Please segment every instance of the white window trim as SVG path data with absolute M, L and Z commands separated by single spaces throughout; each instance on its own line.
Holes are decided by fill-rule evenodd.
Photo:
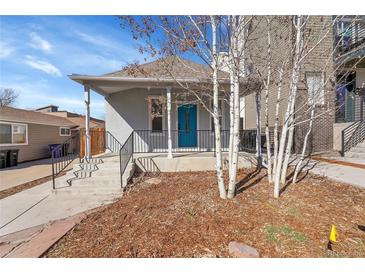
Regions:
M 222 105 L 221 113 L 220 117 L 222 118 L 221 131 L 225 129 L 225 102 L 223 98 L 220 98 L 217 100 L 221 101 L 221 107 Z M 212 134 L 214 134 L 214 131 L 212 125 L 212 120 L 213 118 L 210 114 L 209 116 L 209 125 L 211 133 Z M 210 104 L 213 108 L 213 99 L 210 100 Z
M 6 124 L 11 125 L 11 143 L 4 144 L 0 144 L 0 147 L 9 146 L 21 146 L 28 145 L 28 124 L 17 123 L 7 122 L 0 121 L 0 124 Z M 18 143 L 14 144 L 13 141 L 13 125 L 21 126 L 25 126 L 26 130 L 26 142 L 24 143 Z
M 59 135 L 62 136 L 71 136 L 71 129 L 68 127 L 60 127 L 59 130 Z M 63 134 L 61 133 L 62 129 L 68 129 L 69 130 L 69 134 Z
M 152 135 L 159 135 L 163 134 L 166 129 L 165 128 L 165 115 L 163 111 L 162 115 L 162 130 L 161 132 L 157 131 L 152 131 L 152 123 L 151 106 L 151 99 L 160 99 L 162 95 L 155 95 L 153 96 L 148 96 L 148 128 L 151 132 Z

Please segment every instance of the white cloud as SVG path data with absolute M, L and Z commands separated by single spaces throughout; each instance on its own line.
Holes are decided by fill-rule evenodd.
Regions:
M 62 85 L 59 86 L 44 79 L 34 79 L 34 81 L 29 81 L 30 78 L 26 78 L 22 75 L 14 75 L 1 82 L 1 86 L 11 87 L 19 93 L 15 107 L 27 109 L 34 109 L 51 104 L 59 106 L 63 110 L 84 114 L 85 108 L 82 85 L 75 89 L 66 87 Z M 103 118 L 105 114 L 104 107 L 104 99 L 99 95 L 92 92 L 91 97 L 91 104 L 90 109 L 92 117 Z
M 30 66 L 34 68 L 42 71 L 48 74 L 55 76 L 61 77 L 62 75 L 59 69 L 52 64 L 46 61 L 40 60 L 33 56 L 27 55 L 25 57 L 25 63 Z
M 31 40 L 29 45 L 34 48 L 37 49 L 39 49 L 47 53 L 48 53 L 52 52 L 52 47 L 51 43 L 44 39 L 35 32 L 31 32 L 29 35 Z
M 128 64 L 124 61 L 111 58 L 108 58 L 98 54 L 89 53 L 83 52 L 85 53 L 79 53 L 73 58 L 69 58 L 69 60 L 68 60 L 73 67 L 73 68 L 77 67 L 82 68 L 93 68 L 94 71 L 96 67 L 97 68 L 101 70 L 107 72 L 110 70 L 116 70 L 120 69 L 124 66 L 122 65 Z
M 0 41 L 0 59 L 3 59 L 9 57 L 15 50 L 15 48 L 6 43 L 2 41 Z
M 75 34 L 82 40 L 88 43 L 105 48 L 113 49 L 117 49 L 118 47 L 118 43 L 115 42 L 105 38 L 99 35 L 91 35 L 84 32 L 78 31 L 79 30 L 74 30 Z

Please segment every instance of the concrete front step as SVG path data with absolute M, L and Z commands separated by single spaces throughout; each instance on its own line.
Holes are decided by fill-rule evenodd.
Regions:
M 91 195 L 96 196 L 103 199 L 104 195 L 106 199 L 112 198 L 112 199 L 120 197 L 122 195 L 123 191 L 121 187 L 96 187 L 98 188 L 92 187 L 93 188 L 87 187 L 77 187 L 73 186 L 71 187 L 53 190 L 54 195 L 85 195 L 89 196 Z
M 356 152 L 350 151 L 346 153 L 345 154 L 346 157 L 355 158 L 365 159 L 365 153 L 361 152 Z
M 76 170 L 80 170 L 89 169 L 93 170 L 98 169 L 98 166 L 102 164 L 97 164 L 83 163 L 79 163 L 81 164 L 77 164 L 73 166 L 73 169 Z
M 121 179 L 119 175 L 118 176 L 112 175 L 114 176 L 95 177 L 83 178 L 77 179 L 74 178 L 70 180 L 71 182 L 71 186 L 75 186 L 82 185 L 98 187 L 100 185 L 109 185 L 107 184 L 116 185 L 120 185 L 121 181 Z M 57 183 L 57 188 L 61 188 L 70 186 L 67 182 L 66 180 L 61 182 Z
M 57 180 L 56 185 L 57 189 L 53 192 L 58 195 L 68 195 L 72 194 L 83 195 L 120 195 L 122 187 L 124 188 L 127 185 L 128 181 L 134 172 L 134 163 L 130 163 L 127 167 L 122 178 L 120 175 L 120 162 L 119 155 L 115 156 L 106 155 L 101 157 L 100 159 L 94 158 L 88 163 L 84 162 L 73 166 L 73 170 L 67 173 L 63 180 Z M 67 181 L 71 181 L 71 186 Z
M 112 157 L 108 157 L 102 158 L 99 160 L 103 163 L 114 162 L 118 162 L 120 161 L 119 156 L 114 156 Z
M 364 142 L 357 144 L 357 146 L 355 147 L 365 148 L 365 142 Z
M 352 147 L 349 152 L 364 153 L 365 155 L 365 147 L 355 146 L 356 147 Z

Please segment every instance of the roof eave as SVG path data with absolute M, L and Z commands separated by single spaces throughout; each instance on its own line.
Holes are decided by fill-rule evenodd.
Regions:
M 101 76 L 81 75 L 77 75 L 73 74 L 68 76 L 70 79 L 82 84 L 88 81 L 101 81 L 120 82 L 124 82 L 129 83 L 133 82 L 138 83 L 148 83 L 152 82 L 173 83 L 179 82 L 194 83 L 209 83 L 213 80 L 205 78 L 171 78 L 143 77 L 132 77 L 110 76 Z M 230 80 L 226 78 L 222 78 L 218 80 L 227 82 Z

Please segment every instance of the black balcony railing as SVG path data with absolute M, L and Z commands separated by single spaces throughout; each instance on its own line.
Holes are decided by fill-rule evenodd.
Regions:
M 336 49 L 335 57 L 340 57 L 352 51 L 365 45 L 365 18 L 360 18 L 356 20 L 350 19 L 343 22 L 338 23 L 343 26 L 336 31 L 334 42 L 334 46 Z

